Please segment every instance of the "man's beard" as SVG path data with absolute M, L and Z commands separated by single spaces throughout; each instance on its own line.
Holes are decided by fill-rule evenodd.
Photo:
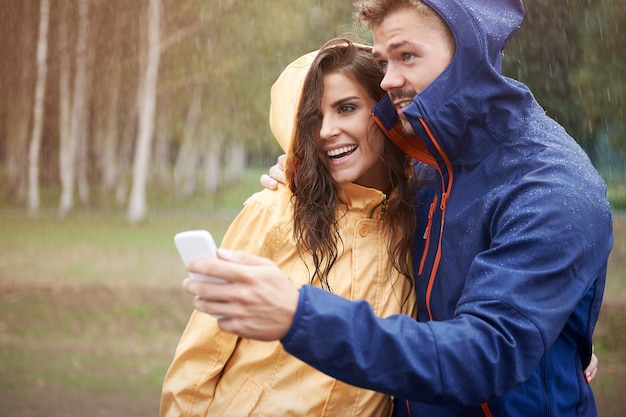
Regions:
M 408 91 L 400 91 L 396 93 L 388 93 L 391 100 L 395 103 L 405 100 L 413 100 L 413 99 L 417 93 L 412 90 Z M 410 136 L 416 136 L 415 132 L 413 128 L 402 112 L 399 112 L 398 114 L 401 124 L 401 129 L 404 134 Z M 398 109 L 395 110 L 398 111 Z
M 416 136 L 416 134 L 413 128 L 409 122 L 403 114 L 400 114 L 399 117 L 401 124 L 401 129 L 404 135 L 411 136 Z

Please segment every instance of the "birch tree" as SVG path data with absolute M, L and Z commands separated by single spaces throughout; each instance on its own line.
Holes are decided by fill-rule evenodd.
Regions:
M 29 148 L 28 167 L 28 176 L 29 180 L 28 191 L 28 211 L 31 216 L 37 216 L 40 204 L 39 197 L 39 156 L 40 152 L 44 113 L 44 98 L 46 85 L 47 63 L 48 36 L 49 18 L 49 0 L 41 0 L 40 7 L 39 38 L 38 36 L 36 61 L 37 73 L 33 111 L 33 125 Z
M 136 223 L 144 219 L 147 209 L 146 194 L 151 146 L 154 130 L 155 115 L 157 94 L 157 85 L 160 54 L 160 0 L 149 0 L 147 19 L 147 54 L 143 76 L 140 82 L 140 86 L 142 94 L 138 102 L 139 114 L 139 122 L 133 168 L 133 181 L 128 210 L 128 220 L 132 223 Z
M 60 140 L 59 149 L 59 168 L 61 174 L 65 163 L 66 165 L 67 154 L 66 152 L 71 130 L 71 107 L 72 103 L 71 92 L 71 70 L 68 34 L 68 6 L 64 2 L 60 7 L 60 20 L 58 23 L 58 42 L 59 72 L 58 80 L 59 86 L 59 95 L 58 99 L 59 107 L 59 130 L 58 132 Z M 61 181 L 63 181 L 63 175 L 61 175 Z
M 84 140 L 86 130 L 88 74 L 88 52 L 89 0 L 78 0 L 78 27 L 76 49 L 76 66 L 72 99 L 71 126 L 68 138 L 61 138 L 60 155 L 60 174 L 62 190 L 58 211 L 58 216 L 62 218 L 74 207 L 74 185 L 76 174 L 76 153 L 81 140 Z

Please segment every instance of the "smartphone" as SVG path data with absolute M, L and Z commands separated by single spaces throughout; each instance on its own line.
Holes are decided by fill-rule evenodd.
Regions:
M 213 259 L 217 257 L 216 253 L 217 249 L 215 242 L 211 234 L 205 230 L 191 230 L 178 233 L 174 236 L 174 241 L 185 268 L 192 259 Z M 202 274 L 189 272 L 190 278 L 195 280 L 220 283 L 226 283 L 221 279 L 204 275 Z

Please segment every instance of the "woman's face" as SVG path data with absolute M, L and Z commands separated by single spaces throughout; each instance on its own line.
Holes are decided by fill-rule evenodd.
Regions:
M 355 183 L 362 186 L 384 190 L 387 178 L 385 168 L 382 157 L 386 139 L 371 117 L 371 112 L 376 102 L 373 98 L 369 97 L 364 89 L 351 78 L 340 72 L 332 72 L 323 77 L 324 92 L 320 104 L 321 119 L 317 141 L 317 148 L 320 158 L 326 165 L 337 183 Z

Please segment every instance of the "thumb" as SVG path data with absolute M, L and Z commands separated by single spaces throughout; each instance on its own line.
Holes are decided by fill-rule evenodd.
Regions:
M 225 261 L 239 264 L 244 265 L 248 265 L 252 266 L 257 265 L 269 265 L 273 264 L 272 261 L 266 258 L 251 254 L 246 252 L 230 250 L 222 248 L 217 249 L 218 258 Z

